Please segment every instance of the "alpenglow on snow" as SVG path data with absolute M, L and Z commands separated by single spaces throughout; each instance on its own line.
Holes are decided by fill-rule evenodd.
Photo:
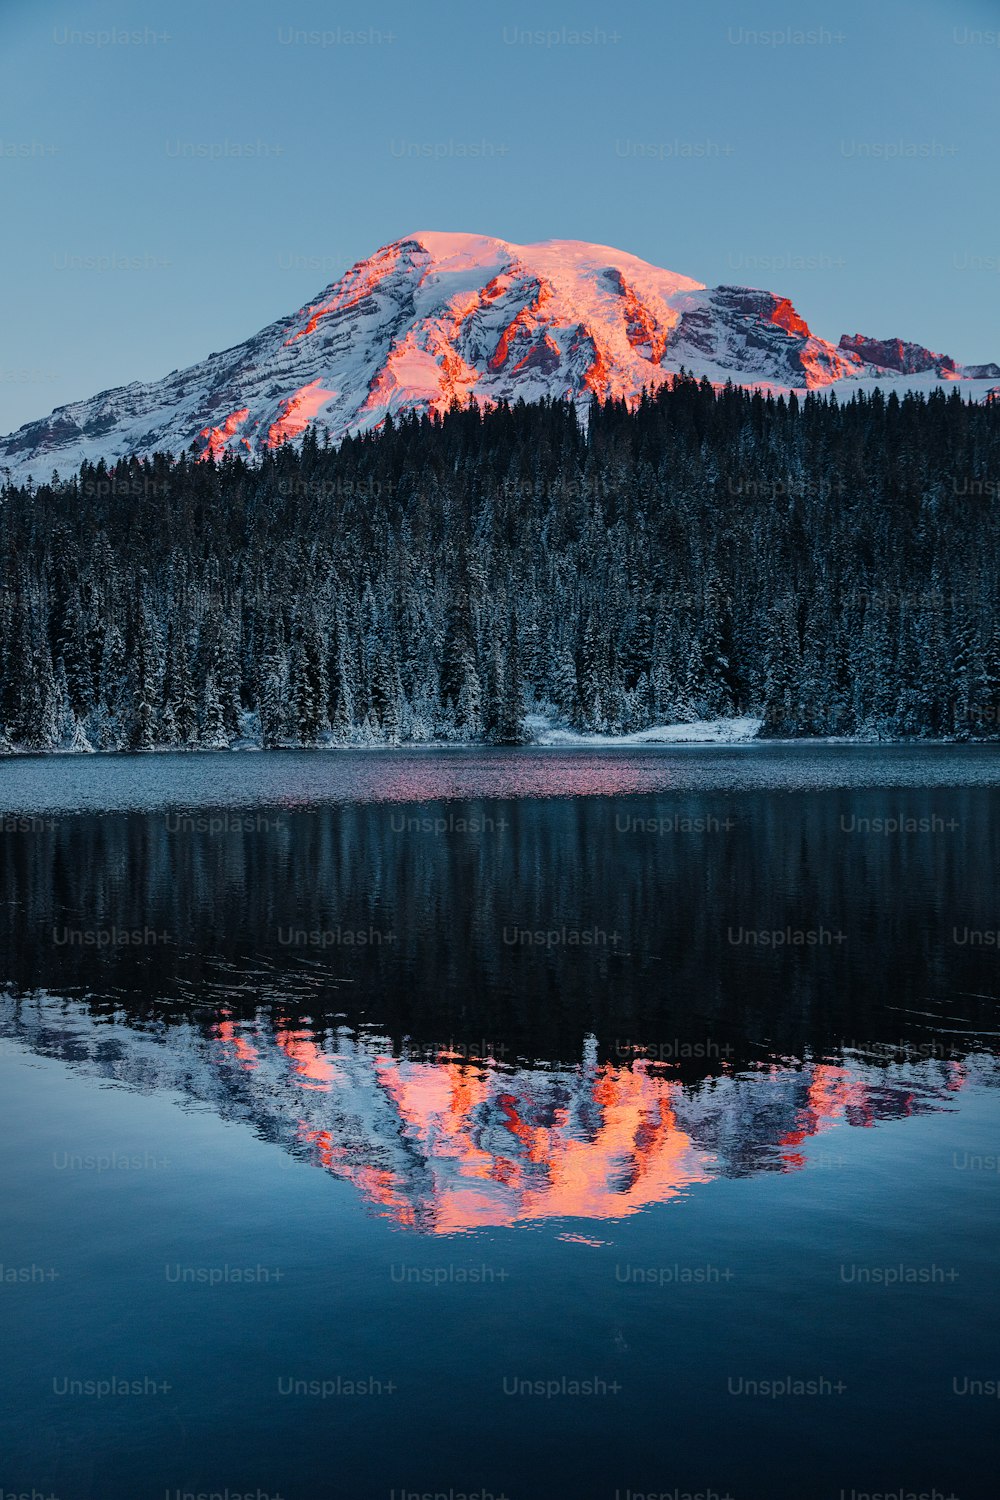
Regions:
M 522 247 L 497 238 L 463 233 L 417 232 L 386 246 L 348 270 L 304 308 L 269 325 L 246 342 L 152 383 L 135 382 L 68 405 L 0 439 L 0 465 L 13 482 L 72 474 L 81 463 L 195 449 L 201 456 L 255 455 L 297 439 L 314 423 L 321 441 L 378 428 L 388 413 L 444 411 L 455 403 L 565 398 L 585 409 L 593 397 L 636 400 L 644 389 L 654 389 L 682 369 L 719 386 L 727 381 L 775 392 L 887 388 L 924 390 L 956 383 L 977 400 L 996 392 L 1000 369 L 996 364 L 966 365 L 914 343 L 845 333 L 836 346 L 814 335 L 788 299 L 764 290 L 735 286 L 710 287 L 607 246 L 562 239 Z

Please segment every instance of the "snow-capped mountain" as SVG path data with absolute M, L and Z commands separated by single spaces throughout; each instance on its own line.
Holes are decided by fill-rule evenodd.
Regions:
M 881 385 L 918 390 L 953 381 L 978 399 L 1000 378 L 1000 365 L 965 366 L 913 343 L 845 334 L 835 346 L 816 336 L 788 300 L 768 291 L 732 286 L 711 288 L 606 246 L 560 239 L 522 247 L 493 237 L 421 231 L 384 247 L 352 267 L 305 308 L 270 325 L 242 344 L 152 383 L 132 383 L 62 407 L 0 440 L 0 464 L 14 480 L 72 473 L 81 462 L 197 447 L 202 455 L 236 452 L 253 455 L 300 437 L 311 423 L 333 440 L 380 425 L 388 412 L 446 410 L 453 401 L 562 397 L 586 405 L 594 396 L 634 398 L 684 368 L 700 377 L 780 391 Z

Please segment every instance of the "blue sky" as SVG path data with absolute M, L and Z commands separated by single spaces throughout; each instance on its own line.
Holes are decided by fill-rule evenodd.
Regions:
M 354 261 L 413 229 L 472 230 L 520 242 L 567 237 L 607 243 L 708 283 L 757 284 L 789 296 L 817 334 L 836 340 L 842 332 L 906 336 L 968 361 L 1000 358 L 1000 199 L 997 164 L 1000 112 L 1000 6 L 989 0 L 853 0 L 835 7 L 780 0 L 765 5 L 639 0 L 624 6 L 572 6 L 532 0 L 498 9 L 469 3 L 332 5 L 303 0 L 172 0 L 170 5 L 5 0 L 0 16 L 0 200 L 5 208 L 0 293 L 0 432 L 111 385 L 157 377 L 234 343 L 309 300 Z

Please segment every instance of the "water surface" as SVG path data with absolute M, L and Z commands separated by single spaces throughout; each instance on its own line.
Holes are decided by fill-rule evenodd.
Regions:
M 988 747 L 750 747 L 646 751 L 397 752 L 15 760 L 0 768 L 0 1081 L 4 1321 L 19 1356 L 2 1367 L 4 1487 L 73 1499 L 231 1490 L 297 1497 L 481 1492 L 518 1498 L 700 1492 L 764 1498 L 937 1489 L 970 1500 L 993 1494 L 995 1405 L 977 1391 L 996 1376 L 998 950 L 996 752 Z M 135 1382 L 142 1394 L 97 1393 L 100 1383 Z

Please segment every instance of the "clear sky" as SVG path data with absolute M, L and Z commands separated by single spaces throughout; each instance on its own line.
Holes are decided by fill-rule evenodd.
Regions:
M 789 0 L 744 5 L 728 0 L 646 0 L 573 6 L 547 1 L 341 4 L 301 0 L 173 0 L 158 7 L 127 0 L 4 0 L 0 8 L 0 257 L 0 432 L 111 385 L 160 376 L 237 342 L 306 302 L 356 260 L 413 229 L 473 230 L 520 242 L 572 237 L 610 244 L 707 283 L 757 284 L 791 297 L 814 331 L 835 341 L 842 332 L 909 337 L 966 361 L 1000 360 L 1000 0 L 849 0 L 836 6 Z

